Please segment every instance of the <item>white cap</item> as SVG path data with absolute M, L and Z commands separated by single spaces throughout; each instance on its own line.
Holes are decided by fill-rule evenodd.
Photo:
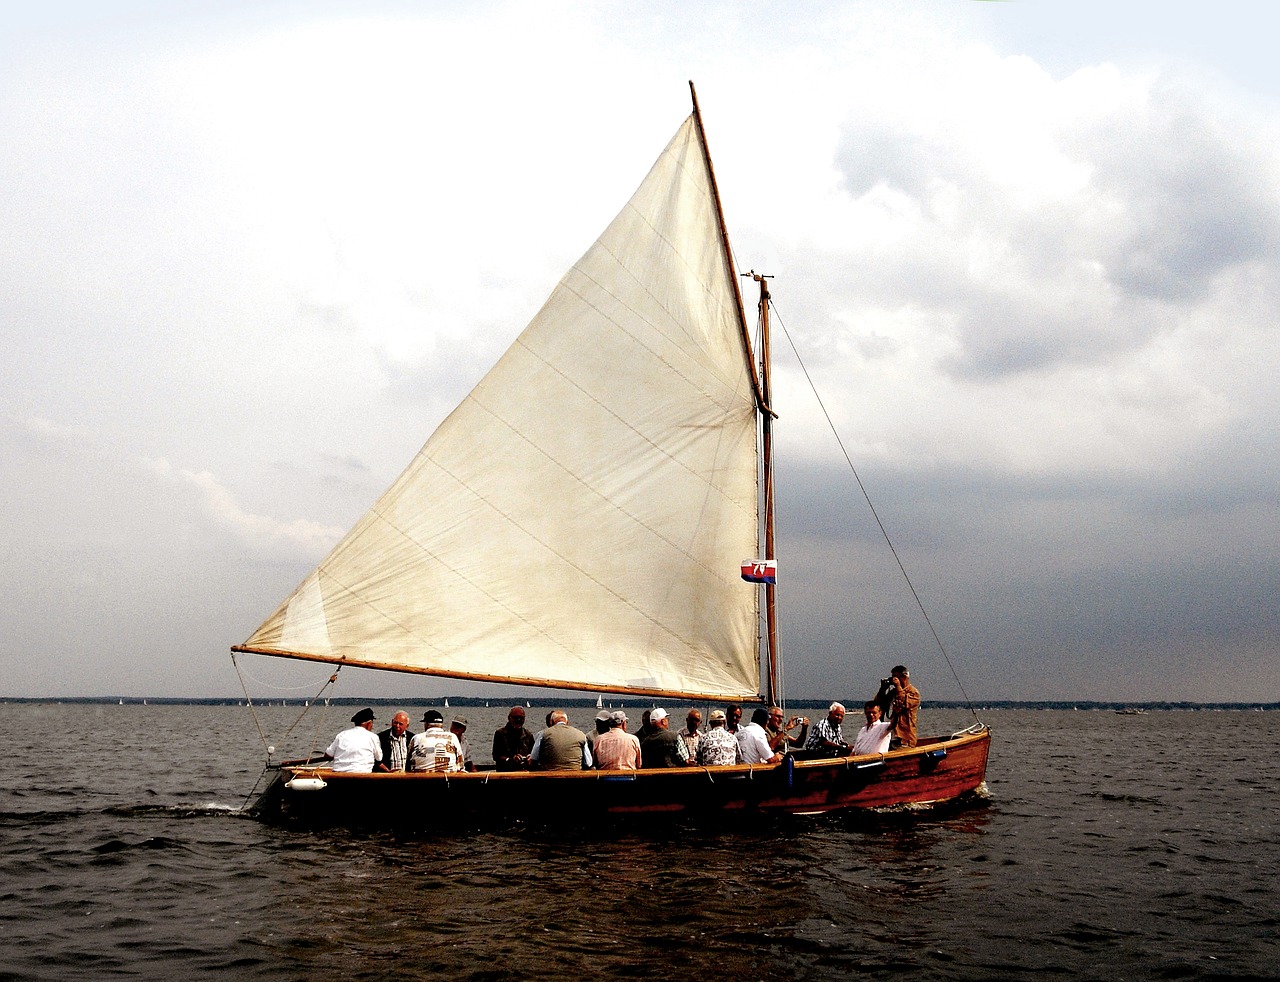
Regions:
M 663 719 L 666 719 L 668 715 L 665 709 L 661 708 L 654 708 L 650 714 L 650 721 L 655 723 Z

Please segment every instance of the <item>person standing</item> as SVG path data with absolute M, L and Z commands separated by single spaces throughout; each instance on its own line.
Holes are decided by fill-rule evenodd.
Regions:
M 340 772 L 372 772 L 376 764 L 382 760 L 382 750 L 377 736 L 372 732 L 375 716 L 371 708 L 364 708 L 351 717 L 352 726 L 338 733 L 326 751 L 324 756 L 332 761 L 331 769 Z
M 525 711 L 523 707 L 515 706 L 510 709 L 506 725 L 494 732 L 492 753 L 496 768 L 500 771 L 527 770 L 534 741 L 533 734 L 525 728 Z
M 390 726 L 377 734 L 382 753 L 381 761 L 374 769 L 381 772 L 403 772 L 407 769 L 408 747 L 414 735 L 408 729 L 410 720 L 407 713 L 401 711 L 394 714 Z
M 892 705 L 893 737 L 892 746 L 915 747 L 917 743 L 917 714 L 921 701 L 920 692 L 911 684 L 909 671 L 902 665 L 897 665 L 892 669 L 891 676 L 895 684 L 895 693 Z

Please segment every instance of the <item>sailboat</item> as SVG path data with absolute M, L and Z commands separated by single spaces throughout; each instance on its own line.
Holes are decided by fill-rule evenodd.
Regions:
M 403 473 L 321 563 L 232 654 L 247 653 L 450 678 L 707 703 L 782 703 L 778 672 L 767 277 L 751 274 L 759 289 L 759 349 L 752 342 L 693 84 L 693 108 L 624 208 L 562 280 L 512 346 L 430 437 Z M 959 733 L 922 739 L 918 746 L 867 757 L 811 759 L 791 755 L 774 764 L 626 771 L 355 774 L 334 772 L 319 761 L 284 762 L 254 808 L 261 815 L 319 821 L 369 821 L 380 815 L 519 816 L 554 803 L 581 814 L 750 810 L 802 813 L 950 800 L 972 792 L 984 782 L 990 735 L 981 722 Z

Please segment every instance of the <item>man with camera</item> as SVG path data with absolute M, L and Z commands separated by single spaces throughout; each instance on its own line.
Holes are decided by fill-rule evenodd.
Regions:
M 891 746 L 915 747 L 917 743 L 917 713 L 921 700 L 920 692 L 911 684 L 909 672 L 905 666 L 897 665 L 892 669 L 890 678 L 882 681 L 882 692 L 888 682 L 892 696 L 889 715 L 893 722 L 893 736 Z

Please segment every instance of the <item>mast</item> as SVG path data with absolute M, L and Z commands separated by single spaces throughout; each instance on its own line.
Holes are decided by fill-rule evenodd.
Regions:
M 762 412 L 761 431 L 763 466 L 764 525 L 764 559 L 771 561 L 775 559 L 774 482 L 772 435 L 773 412 Z M 777 705 L 781 698 L 778 675 L 776 599 L 776 583 L 765 583 L 767 658 L 767 697 L 770 705 Z M 768 276 L 753 272 L 749 273 L 759 285 L 759 317 L 761 344 L 760 359 L 760 383 L 765 406 L 769 405 L 771 398 L 771 360 L 769 318 L 769 295 L 766 282 Z
M 769 378 L 770 355 L 768 321 L 768 293 L 764 274 L 749 273 L 760 285 L 759 305 L 761 332 L 760 364 L 757 370 L 740 290 L 738 284 L 721 201 L 700 112 L 694 83 L 690 80 L 689 84 L 693 105 L 693 115 L 701 143 L 715 205 L 720 236 L 729 280 L 733 287 L 746 359 L 762 424 L 762 480 L 764 503 L 764 559 L 775 559 L 774 498 L 772 452 L 772 421 L 776 415 L 770 407 L 771 396 Z M 766 618 L 766 699 L 769 704 L 776 704 L 781 695 L 778 684 L 777 647 L 776 584 L 765 583 Z

